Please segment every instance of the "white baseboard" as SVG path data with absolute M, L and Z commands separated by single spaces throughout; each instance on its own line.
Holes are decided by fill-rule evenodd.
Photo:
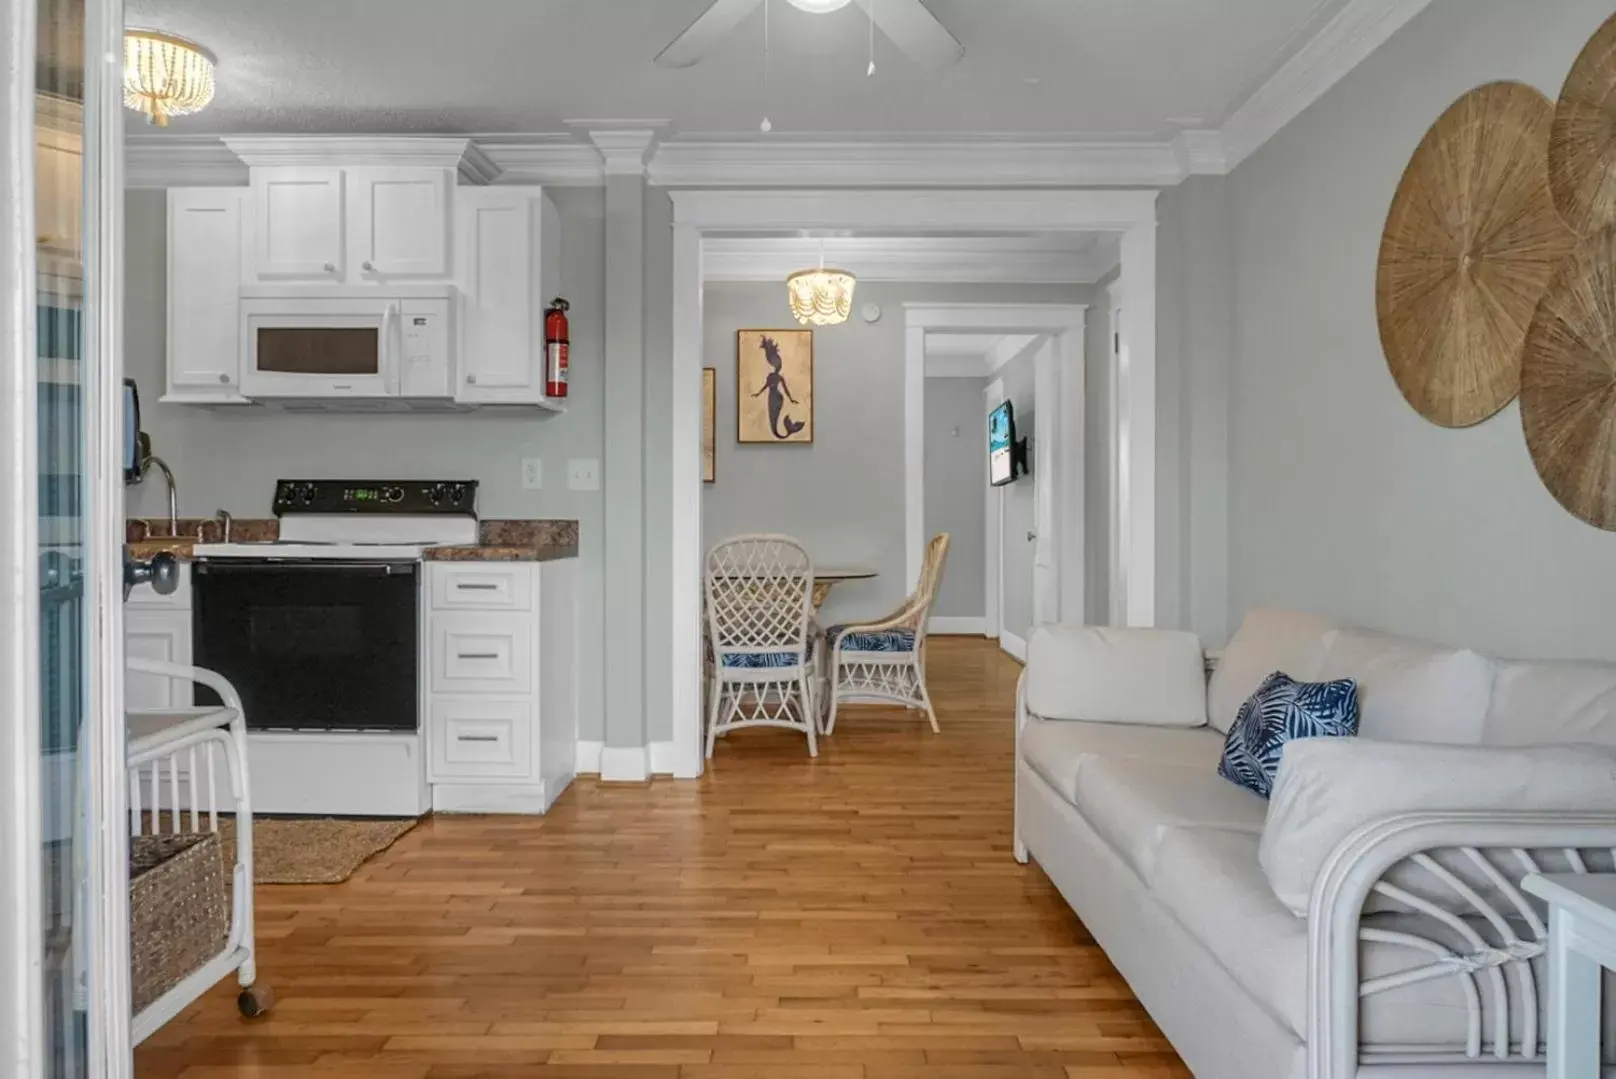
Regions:
M 1027 658 L 1027 641 L 1007 631 L 1002 631 L 999 639 L 1001 647 L 1004 651 L 1020 662 L 1025 663 Z
M 936 635 L 986 636 L 988 628 L 987 619 L 983 617 L 932 616 L 927 620 L 927 634 Z
M 578 741 L 576 748 L 575 767 L 578 774 L 599 775 L 601 770 L 601 760 L 604 747 L 604 743 L 599 741 Z
M 650 775 L 674 775 L 676 771 L 676 744 L 672 741 L 650 743 L 648 750 Z
M 600 779 L 607 782 L 645 782 L 650 775 L 648 747 L 607 747 L 603 748 L 600 759 Z

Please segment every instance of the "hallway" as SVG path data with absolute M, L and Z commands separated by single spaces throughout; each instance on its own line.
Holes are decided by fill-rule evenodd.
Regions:
M 1020 668 L 987 640 L 943 637 L 927 647 L 942 736 L 897 709 L 848 707 L 813 761 L 798 735 L 768 730 L 732 733 L 699 784 L 658 779 L 648 787 L 578 782 L 545 818 L 430 818 L 342 885 L 259 888 L 260 975 L 280 997 L 275 1012 L 254 1024 L 238 1019 L 229 985 L 216 990 L 136 1051 L 137 1079 L 637 1079 L 724 1077 L 1177 1079 L 1188 1075 L 1105 958 L 1036 867 L 1018 867 L 1010 857 L 1013 687 Z

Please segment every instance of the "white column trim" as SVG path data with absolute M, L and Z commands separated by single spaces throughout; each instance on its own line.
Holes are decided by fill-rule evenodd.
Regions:
M 702 314 L 702 256 L 700 232 L 690 224 L 675 223 L 673 239 L 673 359 L 670 379 L 671 435 L 671 534 L 668 552 L 672 562 L 671 589 L 672 698 L 668 703 L 672 718 L 674 775 L 683 779 L 701 776 L 705 760 L 701 724 L 701 561 L 701 369 L 703 365 Z
M 647 160 L 656 135 L 652 128 L 634 129 L 590 130 L 587 134 L 602 156 L 604 176 L 623 175 L 643 176 L 646 172 Z
M 920 577 L 926 543 L 924 497 L 924 459 L 925 335 L 924 327 L 906 321 L 905 343 L 904 407 L 905 531 L 905 594 L 912 592 Z
M 1125 232 L 1122 242 L 1124 274 L 1129 284 L 1123 315 L 1126 350 L 1126 369 L 1117 373 L 1127 425 L 1127 482 L 1118 505 L 1128 527 L 1125 553 L 1127 626 L 1154 627 L 1157 619 L 1156 570 L 1157 425 L 1156 420 L 1156 300 L 1157 262 L 1156 223 L 1142 222 Z
M 0 641 L 0 1075 L 39 1079 L 46 1073 L 42 991 L 41 814 L 38 536 L 37 531 L 37 360 L 35 292 L 35 0 L 0 0 L 0 305 L 0 435 L 6 442 L 0 461 Z

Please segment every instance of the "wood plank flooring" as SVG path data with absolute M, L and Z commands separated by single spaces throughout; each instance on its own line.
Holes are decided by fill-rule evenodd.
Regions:
M 238 1018 L 230 985 L 214 991 L 136 1051 L 136 1079 L 998 1079 L 1178 1079 L 1189 1076 L 1128 989 L 1039 870 L 1010 859 L 1013 689 L 1019 667 L 988 641 L 940 638 L 930 645 L 931 682 L 944 733 L 933 736 L 922 717 L 896 709 L 848 707 L 812 761 L 800 736 L 769 730 L 732 733 L 700 783 L 657 780 L 644 787 L 578 782 L 545 818 L 439 817 L 427 821 L 340 886 L 262 886 L 257 889 L 261 975 L 280 996 L 274 1013 L 253 1023 Z

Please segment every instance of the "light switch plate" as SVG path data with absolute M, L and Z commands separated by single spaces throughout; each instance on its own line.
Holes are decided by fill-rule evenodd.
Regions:
M 533 490 L 542 489 L 543 481 L 543 463 L 541 458 L 524 458 L 522 462 L 522 481 L 524 489 Z
M 568 486 L 571 491 L 600 491 L 600 463 L 598 459 L 568 459 Z

